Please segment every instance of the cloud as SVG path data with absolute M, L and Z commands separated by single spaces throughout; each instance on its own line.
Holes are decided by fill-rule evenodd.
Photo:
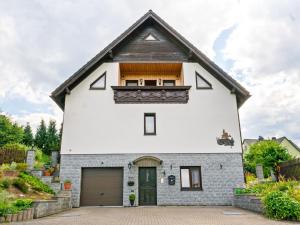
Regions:
M 236 27 L 227 40 L 224 52 L 225 57 L 233 61 L 233 65 L 230 72 L 246 86 L 252 94 L 252 96 L 241 109 L 241 119 L 244 137 L 257 137 L 261 135 L 272 137 L 273 136 L 286 136 L 293 139 L 300 145 L 300 136 L 299 132 L 300 124 L 300 94 L 299 90 L 300 76 L 300 47 L 299 43 L 300 27 L 300 18 L 298 13 L 300 9 L 300 3 L 288 1 L 246 1 L 241 3 L 240 8 L 240 13 Z

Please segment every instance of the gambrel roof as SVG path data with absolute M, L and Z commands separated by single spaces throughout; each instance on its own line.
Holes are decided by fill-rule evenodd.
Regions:
M 126 49 L 126 45 L 131 44 L 131 48 L 134 49 L 138 48 L 144 52 L 133 55 L 131 59 L 135 61 L 172 61 L 193 62 L 197 62 L 213 75 L 217 79 L 228 88 L 231 92 L 236 94 L 238 107 L 240 107 L 250 96 L 249 92 L 236 81 L 213 62 L 194 46 L 152 11 L 150 10 L 124 32 L 93 58 L 51 93 L 51 97 L 63 110 L 64 108 L 65 95 L 71 91 L 78 84 L 100 65 L 105 62 L 113 62 L 128 61 L 128 58 L 124 57 L 127 54 L 122 54 L 122 50 Z M 172 51 L 180 50 L 179 54 L 174 53 L 170 54 L 169 52 L 157 54 L 156 56 L 151 55 L 151 52 L 148 53 L 150 45 L 137 46 L 132 42 L 139 32 L 144 29 L 152 31 L 149 27 L 155 27 L 157 35 L 149 33 L 143 38 L 147 38 L 150 34 L 156 38 L 161 33 L 165 35 L 169 40 L 168 50 L 174 50 Z M 154 47 L 155 44 L 157 50 L 163 48 L 155 41 L 150 41 Z

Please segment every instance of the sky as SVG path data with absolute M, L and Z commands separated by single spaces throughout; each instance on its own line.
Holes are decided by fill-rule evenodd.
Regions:
M 94 56 L 150 9 L 156 13 L 235 79 L 251 92 L 252 97 L 240 108 L 240 116 L 243 138 L 256 138 L 260 135 L 267 138 L 285 136 L 300 145 L 300 26 L 300 1 L 286 0 L 221 0 L 217 1 L 211 0 L 153 0 L 149 1 L 135 0 L 62 0 L 0 0 L 0 108 L 3 113 L 8 115 L 15 121 L 23 125 L 29 122 L 35 129 L 41 118 L 46 120 L 55 119 L 59 124 L 62 120 L 63 114 L 59 107 L 48 97 L 54 89 Z

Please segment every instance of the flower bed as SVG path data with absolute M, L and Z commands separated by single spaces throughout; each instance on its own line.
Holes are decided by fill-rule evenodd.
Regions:
M 276 182 L 266 181 L 262 183 L 253 182 L 253 183 L 247 185 L 247 188 L 243 189 L 238 188 L 234 190 L 235 197 L 234 195 L 233 205 L 238 207 L 247 209 L 253 211 L 262 212 L 270 218 L 277 219 L 292 220 L 296 220 L 300 221 L 300 183 L 296 181 L 291 180 L 287 181 L 281 180 L 283 181 Z

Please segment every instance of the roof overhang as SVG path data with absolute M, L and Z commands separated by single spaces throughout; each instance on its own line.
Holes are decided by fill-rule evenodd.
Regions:
M 63 83 L 52 92 L 51 97 L 59 106 L 63 111 L 65 100 L 65 95 L 69 93 L 75 87 L 93 71 L 100 65 L 104 62 L 112 62 L 114 48 L 120 44 L 126 37 L 134 32 L 138 28 L 147 20 L 152 20 L 157 23 L 165 30 L 172 35 L 174 39 L 182 44 L 189 52 L 189 56 L 192 58 L 207 70 L 217 79 L 227 87 L 231 92 L 237 96 L 237 102 L 238 108 L 250 97 L 250 93 L 236 81 L 213 62 L 182 36 L 151 10 L 150 10 L 123 33 L 106 47 Z

